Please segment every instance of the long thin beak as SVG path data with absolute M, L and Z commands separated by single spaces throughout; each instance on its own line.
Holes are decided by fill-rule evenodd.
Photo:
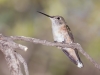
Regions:
M 37 11 L 37 12 L 42 14 L 48 17 L 53 18 L 53 16 L 50 16 L 46 14 L 39 11 Z

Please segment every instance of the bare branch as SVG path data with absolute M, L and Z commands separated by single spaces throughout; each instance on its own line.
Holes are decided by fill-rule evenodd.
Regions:
M 18 53 L 15 54 L 15 50 L 16 48 L 21 49 L 25 51 L 26 51 L 26 48 L 28 47 L 18 44 L 17 45 L 14 41 L 13 43 L 13 40 L 7 37 L 5 37 L 2 35 L 0 35 L 0 49 L 3 53 L 5 56 L 5 58 L 9 67 L 9 68 L 11 75 L 23 75 L 23 74 L 20 67 L 19 58 L 17 57 L 18 55 L 17 56 Z M 25 75 L 30 75 L 28 73 Z M 26 70 L 28 71 L 27 68 Z M 24 60 L 24 62 L 25 62 L 25 61 Z M 27 64 L 26 65 L 27 67 Z
M 20 44 L 15 43 L 14 40 L 23 41 L 29 42 L 37 44 L 40 44 L 48 46 L 58 46 L 70 48 L 78 48 L 76 49 L 80 51 L 78 52 L 80 52 L 89 60 L 94 64 L 94 66 L 100 70 L 100 65 L 95 62 L 96 61 L 92 59 L 83 49 L 80 44 L 76 43 L 68 44 L 67 42 L 66 44 L 56 43 L 49 42 L 45 40 L 42 40 L 34 38 L 21 36 L 17 36 L 5 37 L 2 35 L 0 35 L 0 49 L 3 53 L 5 56 L 5 58 L 8 64 L 10 72 L 11 72 L 11 75 L 23 75 L 22 70 L 21 72 L 20 61 L 24 66 L 24 67 L 26 75 L 29 75 L 29 73 L 28 69 L 27 64 L 24 59 L 19 53 L 15 52 L 15 49 L 18 49 L 26 51 L 28 48 L 27 47 Z
M 75 48 L 79 46 L 81 46 L 77 43 L 67 44 L 55 43 L 49 42 L 45 40 L 42 40 L 34 38 L 21 36 L 11 36 L 12 40 L 18 40 L 22 41 L 31 42 L 37 44 L 41 44 L 49 46 L 57 46 L 68 47 Z
M 37 44 L 40 44 L 50 46 L 58 46 L 70 48 L 77 48 L 80 53 L 81 53 L 89 60 L 94 64 L 94 66 L 100 70 L 100 65 L 95 62 L 95 60 L 93 60 L 93 58 L 89 56 L 90 55 L 86 53 L 83 49 L 79 43 L 66 44 L 56 43 L 49 42 L 45 40 L 42 40 L 34 38 L 21 36 L 12 36 L 10 37 L 14 40 L 20 40 L 30 42 Z
M 16 55 L 19 61 L 23 64 L 25 71 L 26 75 L 29 75 L 27 64 L 24 59 L 21 55 L 15 52 Z

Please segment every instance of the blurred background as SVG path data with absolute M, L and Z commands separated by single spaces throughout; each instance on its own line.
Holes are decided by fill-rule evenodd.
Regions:
M 94 59 L 99 63 L 100 63 L 100 18 L 100 0 L 0 0 L 0 33 L 1 33 L 6 36 L 23 36 L 32 37 L 40 39 L 43 39 L 54 42 L 53 41 L 51 26 L 51 22 L 49 18 L 41 14 L 37 13 L 37 10 L 45 13 L 51 15 L 59 15 L 64 17 L 67 23 L 71 29 L 72 31 L 76 42 L 80 43 L 85 51 Z M 30 75 L 95 75 L 100 75 L 100 71 L 94 67 L 95 66 L 80 53 L 79 54 L 84 64 L 84 68 L 79 69 L 79 68 L 70 61 L 63 52 L 55 47 L 46 46 L 38 44 L 34 44 L 27 42 L 21 42 L 21 41 L 17 43 L 20 43 L 27 46 L 29 48 L 27 52 L 26 52 L 19 50 L 15 50 L 18 52 L 24 57 L 28 64 L 29 70 Z M 10 75 L 7 64 L 5 60 L 2 52 L 0 52 L 0 75 Z

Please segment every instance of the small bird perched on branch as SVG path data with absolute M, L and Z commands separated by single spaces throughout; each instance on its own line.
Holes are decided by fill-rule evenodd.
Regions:
M 73 43 L 74 41 L 74 39 L 71 31 L 69 27 L 66 23 L 63 17 L 59 16 L 50 16 L 44 13 L 37 11 L 40 13 L 50 18 L 50 19 L 52 23 L 52 29 L 54 40 L 54 42 L 65 43 Z M 82 60 L 81 62 L 80 58 L 78 54 L 78 50 L 76 49 L 69 48 L 57 47 L 59 48 L 68 56 L 71 61 L 77 65 L 77 67 L 82 68 L 83 67 Z

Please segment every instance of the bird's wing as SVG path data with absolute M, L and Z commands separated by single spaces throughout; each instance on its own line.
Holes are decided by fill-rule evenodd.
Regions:
M 73 63 L 77 65 L 77 60 L 73 57 L 72 56 L 70 53 L 71 52 L 69 52 L 65 49 L 62 48 L 62 50 L 68 57 Z
M 71 31 L 71 30 L 67 24 L 66 26 L 69 36 L 74 43 L 74 41 L 73 35 Z
M 82 61 L 80 59 L 79 54 L 78 56 L 78 52 L 75 48 L 75 50 L 71 48 L 61 48 L 63 52 L 67 55 L 70 60 L 80 68 L 83 67 Z

